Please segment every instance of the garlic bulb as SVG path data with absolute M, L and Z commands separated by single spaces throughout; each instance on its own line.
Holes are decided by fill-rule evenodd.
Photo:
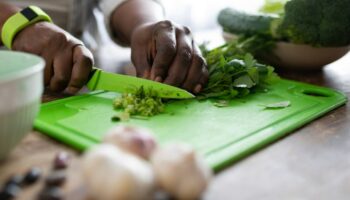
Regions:
M 164 190 L 176 198 L 182 200 L 192 200 L 200 198 L 201 194 L 205 191 L 210 181 L 212 174 L 211 169 L 205 164 L 203 159 L 198 155 L 195 152 L 191 147 L 184 144 L 173 144 L 164 147 L 156 149 L 152 156 L 151 161 L 156 178 L 156 181 L 160 188 Z
M 110 144 L 102 144 L 95 147 L 85 153 L 82 159 L 81 166 L 82 176 L 91 197 L 96 199 L 111 200 L 121 199 L 126 200 L 140 200 L 151 199 L 154 191 L 155 183 L 153 171 L 149 163 L 131 154 L 125 152 Z
M 129 126 L 122 125 L 113 128 L 107 133 L 103 139 L 104 143 L 108 143 L 113 144 L 126 151 L 139 156 L 143 158 L 148 160 L 151 154 L 154 150 L 156 146 L 156 141 L 154 136 L 150 130 L 144 128 Z

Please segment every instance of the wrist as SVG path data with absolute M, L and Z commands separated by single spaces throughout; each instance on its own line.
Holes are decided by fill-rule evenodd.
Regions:
M 10 5 L 6 3 L 2 3 L 0 2 L 0 34 L 1 36 L 3 26 L 7 20 L 9 18 L 16 13 L 20 11 L 20 8 Z M 4 44 L 3 43 L 1 37 L 0 38 L 0 46 Z
M 18 12 L 17 12 L 7 19 L 4 23 L 2 27 L 1 37 L 4 44 L 4 45 L 10 49 L 12 49 L 13 40 L 17 34 L 27 27 L 40 21 L 45 21 L 52 22 L 51 18 L 42 10 L 39 7 L 35 6 L 29 6 Z
M 130 45 L 131 37 L 135 30 L 142 26 L 153 23 L 163 20 L 164 16 L 162 6 L 154 1 L 134 0 L 128 0 L 116 8 L 112 13 L 110 19 L 110 24 L 112 36 L 119 41 L 124 45 Z

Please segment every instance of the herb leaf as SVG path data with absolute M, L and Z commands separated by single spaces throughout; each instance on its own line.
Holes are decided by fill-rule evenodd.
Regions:
M 279 109 L 288 107 L 292 104 L 291 103 L 290 101 L 283 101 L 279 102 L 267 104 L 261 105 L 265 107 L 265 109 Z
M 229 105 L 229 101 L 225 100 L 220 100 L 216 101 L 213 105 L 217 107 L 228 107 Z

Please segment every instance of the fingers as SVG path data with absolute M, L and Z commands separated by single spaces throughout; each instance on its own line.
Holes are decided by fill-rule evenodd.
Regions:
M 50 90 L 55 92 L 59 92 L 63 91 L 68 94 L 74 94 L 80 90 L 85 84 L 88 80 L 89 75 L 92 69 L 93 63 L 93 57 L 91 53 L 87 48 L 83 46 L 82 42 L 74 38 L 69 38 L 66 45 L 63 46 L 61 50 L 60 48 L 55 55 L 54 58 L 51 69 L 52 69 L 53 73 L 50 83 Z
M 165 80 L 164 83 L 176 86 L 181 86 L 185 79 L 190 68 L 192 61 L 193 50 L 192 47 L 192 37 L 188 34 L 190 33 L 185 33 L 183 30 L 177 29 L 177 52 L 174 60 L 168 72 L 168 75 Z
M 53 61 L 53 74 L 52 78 L 50 82 L 50 90 L 57 92 L 63 91 L 67 86 L 70 80 L 72 71 L 72 49 L 70 48 L 64 48 L 63 50 L 58 52 L 55 57 Z
M 151 75 L 151 79 L 153 80 L 162 82 L 165 78 L 168 72 L 168 69 L 170 65 L 171 65 L 176 54 L 176 36 L 175 29 L 171 22 L 169 21 L 164 21 L 157 23 L 155 26 L 154 34 L 156 49 L 156 53 L 153 64 L 152 63 Z
M 77 47 L 76 45 L 82 45 L 82 42 L 75 38 L 67 32 L 52 23 L 42 22 L 38 22 L 28 27 L 20 33 L 16 35 L 16 39 L 14 42 L 13 48 L 17 50 L 33 53 L 37 55 L 41 55 L 45 60 L 46 64 L 44 71 L 44 84 L 50 88 L 53 92 L 60 92 L 66 89 L 69 93 L 74 93 L 82 87 L 86 82 L 93 63 L 93 59 L 89 50 L 82 46 Z
M 183 84 L 182 87 L 183 88 L 194 93 L 199 93 L 204 86 L 205 86 L 207 81 L 208 81 L 208 72 L 206 63 L 204 59 L 201 55 L 199 48 L 193 43 L 193 57 L 191 65 L 188 73 L 186 79 Z
M 53 59 L 50 52 L 48 51 L 46 51 L 41 55 L 45 61 L 44 76 L 44 87 L 49 86 L 51 80 L 53 75 L 53 68 L 52 70 Z
M 194 91 L 195 94 L 199 93 L 205 86 L 207 84 L 209 77 L 209 73 L 207 67 L 207 66 L 203 67 L 202 68 L 201 75 L 202 73 L 202 75 L 198 82 L 199 83 L 195 86 Z
M 65 93 L 71 94 L 75 94 L 76 93 L 85 85 L 88 80 L 88 77 L 92 69 L 93 63 L 93 57 L 90 51 L 85 47 L 81 45 L 76 45 L 73 49 L 73 65 L 71 77 L 70 81 L 67 88 L 65 89 Z
M 144 49 L 140 48 L 134 48 L 136 49 L 132 49 L 131 56 L 132 63 L 135 65 L 136 71 L 137 76 L 140 77 L 148 79 L 150 78 L 150 71 L 151 67 L 149 63 L 151 63 L 149 56 L 147 56 L 147 52 Z

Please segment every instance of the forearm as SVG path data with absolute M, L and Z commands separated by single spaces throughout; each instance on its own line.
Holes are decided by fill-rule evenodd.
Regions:
M 1 3 L 0 1 L 0 34 L 1 36 L 2 28 L 7 19 L 14 14 L 20 10 L 21 9 L 17 7 L 6 3 Z M 0 36 L 0 45 L 2 45 L 3 44 Z
M 112 32 L 122 43 L 126 45 L 130 45 L 130 39 L 133 32 L 136 28 L 143 24 L 148 23 L 158 22 L 164 18 L 162 7 L 156 2 L 149 0 L 128 0 L 122 4 L 123 5 L 118 6 L 111 16 L 111 28 Z

